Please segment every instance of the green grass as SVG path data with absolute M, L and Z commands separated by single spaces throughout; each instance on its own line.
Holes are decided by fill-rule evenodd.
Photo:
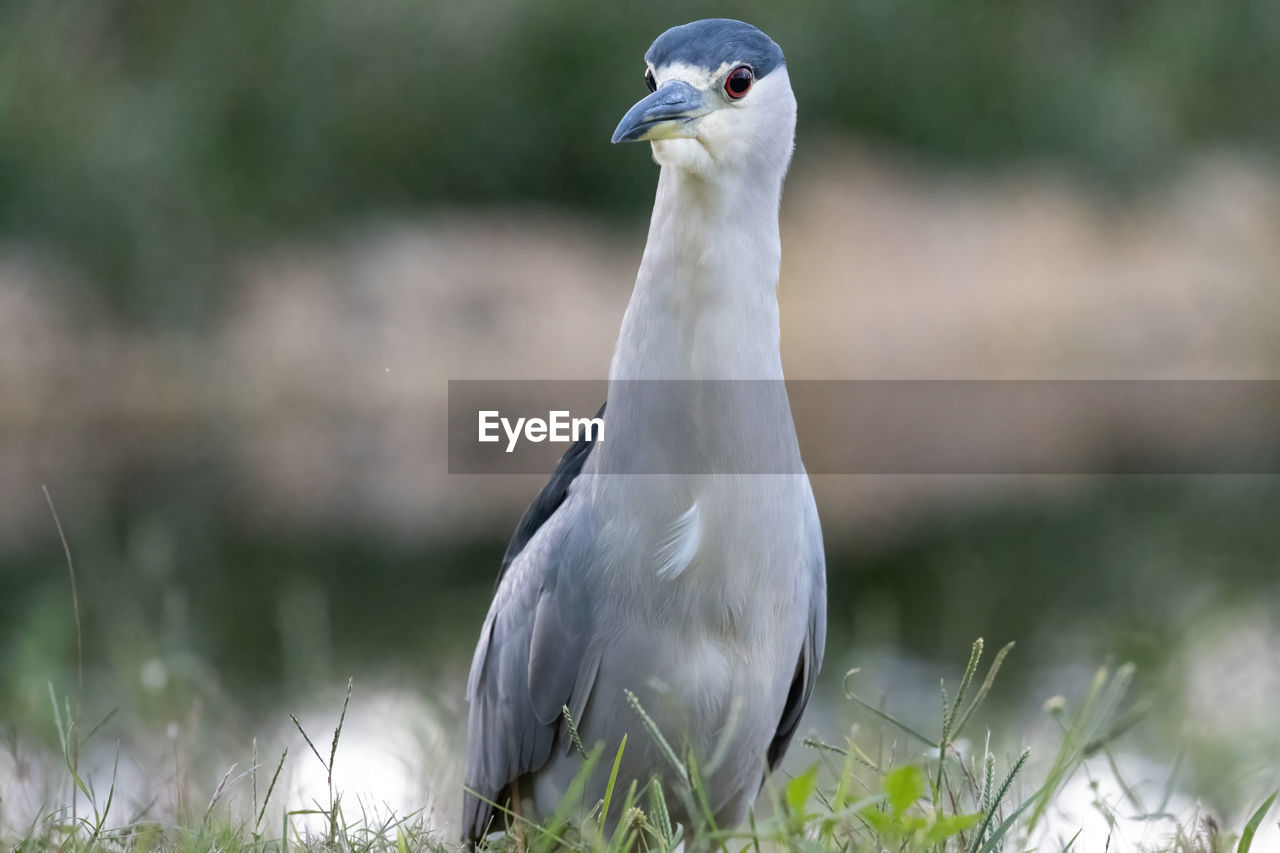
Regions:
M 962 735 L 978 726 L 984 702 L 1012 645 L 1000 649 L 982 675 L 983 641 L 974 642 L 960 682 L 952 691 L 942 683 L 940 710 L 935 731 L 921 731 L 852 692 L 856 670 L 845 677 L 845 693 L 860 722 L 847 737 L 831 741 L 809 737 L 794 746 L 813 758 L 807 769 L 793 776 L 772 775 L 750 819 L 741 827 L 717 827 L 706 808 L 696 763 L 676 753 L 638 703 L 633 702 L 638 727 L 630 737 L 655 737 L 688 785 L 665 795 L 683 797 L 686 812 L 706 816 L 685 837 L 668 829 L 666 797 L 660 787 L 617 786 L 617 767 L 628 742 L 584 752 L 583 781 L 594 762 L 608 760 L 613 769 L 604 797 L 586 812 L 569 805 L 581 802 L 581 789 L 569 791 L 562 809 L 539 826 L 512 818 L 529 853 L 558 850 L 592 853 L 632 850 L 673 851 L 683 841 L 685 851 L 903 851 L 907 853 L 991 853 L 1029 850 L 1080 850 L 1078 838 L 1052 839 L 1036 836 L 1068 781 L 1087 770 L 1086 760 L 1105 757 L 1125 798 L 1125 811 L 1161 816 L 1173 787 L 1171 779 L 1162 804 L 1145 803 L 1123 779 L 1112 746 L 1141 721 L 1143 704 L 1129 697 L 1133 666 L 1101 667 L 1084 693 L 1071 702 L 1055 697 L 1045 708 L 1060 734 L 1055 752 L 1035 758 L 1016 738 L 987 732 L 981 752 L 962 749 Z M 342 727 L 353 695 L 350 683 L 328 746 L 292 719 L 312 757 L 324 768 L 329 783 L 327 801 L 308 804 L 278 803 L 277 784 L 289 752 L 262 761 L 255 748 L 245 771 L 226 771 L 205 805 L 190 806 L 175 819 L 120 815 L 114 774 L 107 790 L 95 790 L 78 773 L 78 756 L 98 727 L 82 732 L 75 699 L 50 693 L 69 784 L 90 804 L 87 814 L 51 805 L 30 826 L 0 837 L 0 844 L 24 851 L 280 851 L 293 849 L 359 851 L 457 851 L 458 845 L 432 831 L 425 813 L 398 815 L 368 809 L 333 787 L 333 768 L 341 756 Z M 1222 829 L 1212 815 L 1197 816 L 1168 830 L 1158 841 L 1122 846 L 1121 815 L 1100 796 L 1093 805 L 1115 830 L 1116 849 L 1177 853 L 1249 853 L 1256 830 L 1270 815 L 1276 796 L 1272 793 L 1237 831 Z M 518 849 L 515 840 L 498 838 L 487 848 L 499 852 Z M 232 790 L 250 794 L 236 809 L 227 805 Z M 604 831 L 608 815 L 621 815 L 614 832 Z M 191 790 L 181 801 L 202 803 Z M 1008 752 L 993 744 L 1014 744 Z
M 1017 680 L 1005 665 L 1026 654 L 1007 645 L 988 657 L 980 640 L 969 651 L 958 682 L 940 685 L 938 713 L 930 725 L 912 708 L 887 708 L 865 692 L 870 681 L 854 669 L 843 679 L 848 711 L 856 724 L 847 734 L 801 738 L 791 749 L 796 774 L 771 776 L 750 820 L 740 827 L 697 826 L 685 841 L 685 849 L 860 851 L 894 850 L 909 853 L 1018 853 L 1027 849 L 1085 851 L 1085 839 L 1065 837 L 1059 816 L 1053 840 L 1037 836 L 1080 782 L 1122 793 L 1096 796 L 1092 808 L 1115 832 L 1113 850 L 1188 853 L 1249 853 L 1260 827 L 1275 823 L 1275 797 L 1254 783 L 1255 809 L 1226 826 L 1214 813 L 1169 805 L 1178 788 L 1201 789 L 1179 759 L 1172 761 L 1165 785 L 1154 795 L 1129 782 L 1125 756 L 1151 735 L 1139 731 L 1158 695 L 1149 693 L 1133 664 L 1103 667 L 1081 688 L 1045 702 L 1042 724 L 1054 733 L 1047 738 L 1024 720 L 1015 731 L 998 721 L 1010 719 L 987 703 L 998 680 L 1004 691 Z M 25 826 L 0 826 L 0 849 L 137 851 L 326 849 L 364 851 L 457 851 L 457 844 L 432 830 L 437 823 L 428 813 L 393 814 L 334 786 L 334 766 L 343 764 L 343 729 L 349 707 L 362 699 L 349 681 L 332 733 L 308 731 L 293 717 L 298 736 L 288 750 L 259 755 L 256 739 L 236 766 L 214 773 L 193 762 L 173 779 L 176 806 L 145 807 L 131 813 L 114 775 L 96 788 L 80 765 L 87 744 L 97 747 L 120 722 L 87 716 L 101 682 L 79 678 L 80 604 L 90 613 L 96 595 L 78 595 L 75 566 L 65 540 L 61 552 L 70 586 L 76 639 L 66 654 L 78 661 L 63 687 L 41 690 L 62 757 L 62 784 L 37 817 Z M 607 762 L 614 770 L 602 800 L 584 813 L 567 806 L 541 826 L 521 825 L 527 849 L 607 853 L 634 845 L 647 850 L 670 850 L 679 839 L 664 829 L 669 805 L 660 793 L 620 783 L 615 772 L 629 743 L 663 736 L 637 703 L 630 739 L 590 751 L 578 741 L 584 761 Z M 302 764 L 322 767 L 328 788 L 318 801 L 295 802 L 279 782 Z M 698 767 L 667 746 L 664 752 L 689 782 L 682 805 L 687 813 L 703 814 Z M 1259 748 L 1244 731 L 1218 733 L 1224 754 L 1226 744 Z M 10 736 L 32 731 L 30 721 L 9 714 L 0 726 Z M 621 815 L 620 830 L 606 838 L 600 827 Z M 1218 807 L 1233 813 L 1243 800 L 1234 794 Z M 1127 841 L 1137 815 L 1139 827 L 1159 827 Z M 113 766 L 126 767 L 129 757 L 116 747 Z M 90 653 L 99 642 L 89 631 L 83 648 Z M 499 838 L 490 848 L 502 852 L 515 846 Z M 68 807 L 72 788 L 80 792 L 79 807 Z M 164 714 L 180 713 L 181 697 Z M 451 809 L 459 798 L 444 792 Z M 565 804 L 583 801 L 572 792 Z M 1233 761 L 1242 776 L 1246 762 Z

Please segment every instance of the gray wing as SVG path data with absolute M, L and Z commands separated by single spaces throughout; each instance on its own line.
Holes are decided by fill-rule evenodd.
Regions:
M 812 574 L 814 585 L 811 597 L 806 635 L 778 728 L 766 754 L 769 771 L 775 770 L 782 760 L 793 737 L 810 698 L 823 660 L 827 622 L 827 608 L 825 560 L 821 530 L 815 510 L 812 514 L 806 539 L 810 543 L 811 553 L 809 569 Z
M 594 441 L 584 436 L 572 444 L 562 457 L 549 480 L 526 511 L 508 543 L 495 584 L 496 591 L 513 562 L 537 532 L 565 501 L 572 483 L 580 473 L 594 446 Z M 604 418 L 607 401 L 598 410 L 596 418 Z
M 554 476 L 547 488 L 560 490 L 553 507 L 532 531 L 520 526 L 515 537 L 525 539 L 510 560 L 504 560 L 503 572 L 477 646 L 468 683 L 468 755 L 462 819 L 463 841 L 473 843 L 488 834 L 494 814 L 492 803 L 504 804 L 513 781 L 542 767 L 550 757 L 562 719 L 562 708 L 567 705 L 576 719 L 580 719 L 599 664 L 599 650 L 592 642 L 591 610 L 582 597 L 582 572 L 595 552 L 592 531 L 583 529 L 580 496 L 575 497 L 572 482 L 561 482 Z M 585 459 L 585 453 L 571 461 L 577 475 Z M 530 513 L 547 495 L 545 488 Z

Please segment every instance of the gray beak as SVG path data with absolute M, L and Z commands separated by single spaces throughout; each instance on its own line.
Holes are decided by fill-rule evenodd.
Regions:
M 677 138 L 693 138 L 696 120 L 710 112 L 711 108 L 706 105 L 702 93 L 691 85 L 680 80 L 671 80 L 664 83 L 654 92 L 634 105 L 623 117 L 612 137 L 612 143 Z

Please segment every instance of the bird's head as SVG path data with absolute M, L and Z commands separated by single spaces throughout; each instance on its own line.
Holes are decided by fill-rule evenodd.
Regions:
M 612 142 L 651 141 L 656 162 L 700 173 L 747 170 L 781 175 L 786 170 L 794 143 L 796 107 L 781 49 L 768 36 L 750 24 L 728 19 L 708 19 L 673 28 L 660 35 L 647 52 L 644 80 L 651 93 L 632 107 L 622 119 L 612 137 Z

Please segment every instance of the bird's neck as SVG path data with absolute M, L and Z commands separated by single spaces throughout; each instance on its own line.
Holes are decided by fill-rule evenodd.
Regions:
M 703 176 L 672 166 L 662 168 L 646 247 L 611 365 L 610 380 L 655 379 L 781 379 L 777 286 L 780 258 L 778 213 L 782 176 L 755 179 L 751 176 Z

